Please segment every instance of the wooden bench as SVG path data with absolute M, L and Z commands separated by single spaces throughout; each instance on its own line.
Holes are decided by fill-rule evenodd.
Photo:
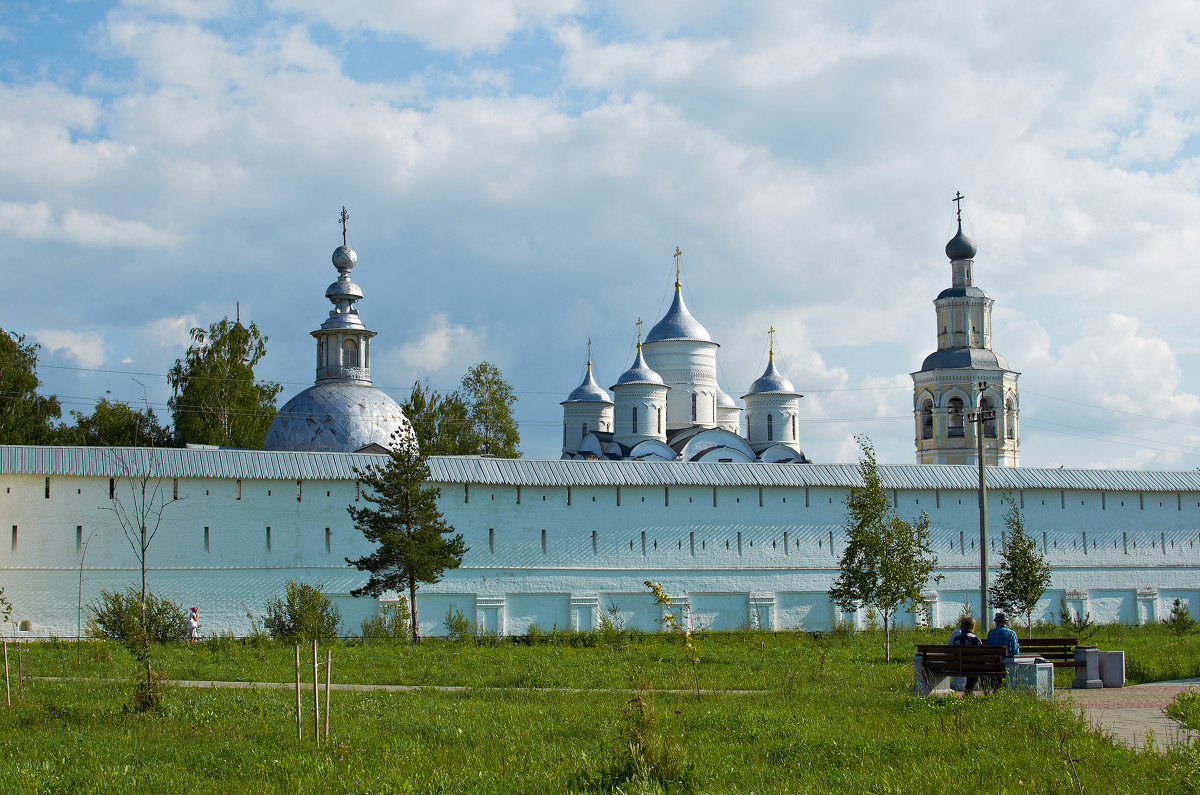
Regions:
M 938 681 L 950 677 L 975 677 L 986 683 L 988 679 L 999 680 L 1004 678 L 1006 671 L 1004 662 L 1005 648 L 997 646 L 966 646 L 918 644 L 916 648 L 920 659 L 921 670 L 926 678 L 931 690 L 936 689 Z
M 1018 638 L 1020 652 L 1018 657 L 1033 656 L 1039 656 L 1052 663 L 1055 668 L 1086 668 L 1086 662 L 1074 660 L 1074 650 L 1077 645 L 1077 638 Z

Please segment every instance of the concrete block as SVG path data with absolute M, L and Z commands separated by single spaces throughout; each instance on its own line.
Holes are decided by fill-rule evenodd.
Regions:
M 1099 653 L 1101 664 L 1101 678 L 1105 688 L 1116 688 L 1123 687 L 1125 683 L 1125 656 L 1123 651 L 1103 651 Z
M 1005 663 L 1006 673 L 1004 686 L 1008 689 L 1028 692 L 1040 698 L 1053 698 L 1054 689 L 1053 676 L 1053 664 L 1040 657 L 1031 658 L 1007 659 Z
M 1096 689 L 1105 687 L 1100 672 L 1100 650 L 1094 647 L 1086 647 L 1080 646 L 1075 648 L 1074 657 L 1076 662 L 1082 661 L 1086 663 L 1085 667 L 1076 668 L 1076 676 L 1072 684 L 1073 689 Z
M 914 689 L 918 695 L 951 695 L 950 681 L 952 677 L 932 675 L 923 668 L 921 655 L 914 655 L 912 659 L 914 674 Z

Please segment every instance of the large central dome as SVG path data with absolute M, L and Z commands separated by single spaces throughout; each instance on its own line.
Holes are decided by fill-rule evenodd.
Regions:
M 357 254 L 345 244 L 334 251 L 333 262 L 340 276 L 324 293 L 334 306 L 328 317 L 312 335 L 317 341 L 316 384 L 292 398 L 277 413 L 265 437 L 263 449 L 314 452 L 354 452 L 373 446 L 389 448 L 394 436 L 412 438 L 413 431 L 399 404 L 383 391 L 371 385 L 370 368 L 371 339 L 376 335 L 362 324 L 355 303 L 363 297 L 362 290 L 349 279 L 357 260 Z

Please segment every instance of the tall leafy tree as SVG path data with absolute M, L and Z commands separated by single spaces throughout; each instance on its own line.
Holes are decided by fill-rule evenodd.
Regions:
M 477 452 L 504 458 L 516 458 L 521 456 L 518 446 L 520 441 L 519 432 L 513 409 L 517 399 L 511 386 L 505 379 L 497 366 L 486 360 L 468 369 L 461 382 L 461 393 L 468 409 L 468 417 L 473 432 L 477 440 Z
M 846 611 L 872 606 L 882 615 L 885 634 L 886 657 L 890 661 L 890 632 L 898 610 L 907 605 L 910 611 L 919 601 L 921 591 L 931 579 L 940 580 L 941 576 L 932 576 L 938 561 L 932 553 L 928 514 L 924 512 L 912 522 L 905 521 L 897 514 L 881 484 L 873 445 L 864 435 L 857 438 L 862 450 L 859 471 L 864 485 L 851 488 L 846 498 L 848 542 L 839 562 L 839 574 L 830 592 L 831 599 Z
M 39 344 L 31 342 L 26 344 L 25 337 L 0 329 L 0 444 L 46 444 L 55 442 L 58 429 L 52 421 L 61 417 L 61 407 L 56 397 L 39 395 L 38 390 L 41 385 L 36 372 Z
M 1005 537 L 1001 553 L 1000 570 L 989 590 L 992 601 L 997 608 L 1010 611 L 1025 617 L 1028 636 L 1032 638 L 1032 614 L 1038 603 L 1051 583 L 1051 567 L 1042 554 L 1038 551 L 1036 541 L 1025 532 L 1021 513 L 1012 495 L 1008 494 L 1004 497 L 1009 507 L 1004 518 L 1008 531 Z
M 168 373 L 168 380 L 174 393 L 169 403 L 179 444 L 195 443 L 248 448 L 260 448 L 276 411 L 275 400 L 282 388 L 278 383 L 254 380 L 254 368 L 266 353 L 267 336 L 261 334 L 254 323 L 245 326 L 226 317 L 206 329 L 191 328 L 192 342 L 183 360 L 178 360 Z
M 414 644 L 419 643 L 416 593 L 420 584 L 440 582 L 445 570 L 459 567 L 467 549 L 462 536 L 446 523 L 437 507 L 438 488 L 426 485 L 430 475 L 426 456 L 411 437 L 394 436 L 386 464 L 381 467 L 373 466 L 355 472 L 365 487 L 363 494 L 365 500 L 377 507 L 349 506 L 348 510 L 356 526 L 368 541 L 379 545 L 372 553 L 356 560 L 346 559 L 347 563 L 362 571 L 371 572 L 368 581 L 363 587 L 350 591 L 355 596 L 367 595 L 378 596 L 386 591 L 407 591 L 411 608 L 411 635 Z
M 478 452 L 479 444 L 469 417 L 468 407 L 458 392 L 443 394 L 431 388 L 428 382 L 418 382 L 414 384 L 408 400 L 402 406 L 405 415 L 413 426 L 421 451 L 426 455 L 471 455 Z
M 152 408 L 133 409 L 128 404 L 110 401 L 106 398 L 100 398 L 90 415 L 72 411 L 76 424 L 63 429 L 62 438 L 64 442 L 90 446 L 127 447 L 147 446 L 154 447 L 172 446 L 174 439 L 171 430 L 159 424 L 158 419 Z

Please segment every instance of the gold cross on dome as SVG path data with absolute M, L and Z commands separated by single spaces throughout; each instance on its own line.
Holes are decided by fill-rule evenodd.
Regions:
M 591 338 L 588 338 L 587 359 L 587 364 L 588 370 L 590 373 L 592 363 L 591 356 L 591 350 L 592 342 Z
M 637 330 L 638 346 L 640 350 L 641 344 L 641 335 L 642 319 L 639 317 L 636 322 Z
M 680 273 L 680 258 L 682 253 L 680 248 L 677 246 L 674 253 L 676 268 L 676 281 L 675 285 L 677 289 L 681 286 Z
M 343 246 L 347 245 L 347 223 L 349 216 L 346 207 L 343 206 L 340 213 L 339 218 L 342 227 L 343 237 Z
M 769 329 L 769 355 L 772 361 L 773 359 L 773 339 L 775 331 L 773 324 Z

